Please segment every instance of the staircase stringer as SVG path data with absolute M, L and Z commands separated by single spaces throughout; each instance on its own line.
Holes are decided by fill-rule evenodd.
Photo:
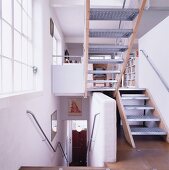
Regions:
M 128 143 L 134 148 L 136 148 L 135 143 L 133 137 L 131 133 L 131 130 L 129 125 L 127 119 L 124 107 L 121 99 L 120 93 L 121 92 L 117 91 L 116 100 L 118 108 L 122 122 L 122 124 L 124 132 L 125 137 Z
M 155 116 L 156 116 L 160 118 L 159 127 L 165 131 L 167 132 L 167 136 L 165 138 L 166 142 L 168 142 L 169 144 L 169 128 L 165 122 L 165 121 L 156 104 L 149 90 L 147 88 L 145 92 L 144 92 L 147 97 L 148 95 L 149 99 L 147 102 L 148 105 L 151 106 L 155 108 L 152 114 Z
M 85 85 L 84 90 L 85 88 L 84 97 L 87 98 L 87 87 L 88 71 L 88 57 L 89 41 L 89 26 L 90 20 L 89 22 L 90 18 L 90 0 L 85 0 L 85 29 L 84 44 L 84 75 L 85 79 L 84 80 L 85 82 L 84 83 Z
M 129 43 L 128 49 L 125 55 L 124 60 L 125 60 L 122 66 L 121 73 L 118 77 L 118 82 L 116 86 L 116 89 L 114 93 L 114 96 L 118 95 L 117 94 L 118 89 L 119 89 L 123 74 L 124 74 L 127 64 L 130 58 L 130 55 L 134 42 L 135 41 L 138 30 L 141 20 L 141 19 L 143 15 L 144 10 L 147 0 L 142 0 L 139 10 L 139 15 L 137 17 L 135 24 L 134 23 L 133 33 L 130 39 L 129 38 L 129 42 L 128 45 Z

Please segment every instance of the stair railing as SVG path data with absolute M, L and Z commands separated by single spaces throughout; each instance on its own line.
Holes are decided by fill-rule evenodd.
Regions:
M 69 166 L 69 162 L 67 157 L 62 146 L 61 142 L 58 142 L 57 144 L 56 151 L 58 147 L 59 147 L 62 154 L 66 161 L 67 165 L 68 166 Z
M 91 144 L 93 139 L 94 130 L 95 130 L 96 119 L 97 117 L 100 113 L 96 113 L 98 114 L 95 114 L 92 128 L 91 136 L 89 140 L 89 144 L 87 150 L 88 151 L 90 152 L 91 148 Z
M 69 164 L 69 162 L 67 157 L 62 146 L 61 142 L 58 142 L 56 146 L 56 149 L 54 148 L 52 144 L 43 130 L 35 115 L 33 114 L 34 113 L 29 110 L 27 110 L 26 113 L 30 114 L 36 123 L 42 133 L 46 140 L 49 145 L 53 151 L 54 152 L 56 152 L 58 147 L 59 149 L 60 147 L 60 151 L 61 151 L 63 156 L 65 159 L 67 163 L 68 166 Z
M 127 51 L 124 58 L 125 60 L 122 67 L 120 77 L 119 75 L 118 81 L 115 92 L 114 93 L 114 97 L 116 97 L 117 93 L 121 83 L 123 74 L 124 73 L 128 62 L 130 58 L 130 55 L 134 42 L 135 41 L 139 26 L 144 10 L 147 0 L 142 0 L 139 10 L 139 14 L 134 25 L 133 32 L 133 34 L 129 40 L 128 50 Z
M 39 128 L 46 140 L 49 145 L 53 151 L 54 152 L 56 152 L 56 149 L 55 149 L 50 141 L 43 130 L 37 119 L 33 113 L 31 111 L 27 110 L 26 113 L 30 114 L 33 118 Z
M 143 54 L 153 69 L 161 81 L 164 86 L 167 90 L 169 93 L 169 86 L 168 85 L 158 70 L 149 57 L 144 51 L 145 50 L 140 50 Z

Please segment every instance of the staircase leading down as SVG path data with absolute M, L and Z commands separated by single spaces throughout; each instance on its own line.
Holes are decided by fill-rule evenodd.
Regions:
M 149 135 L 154 135 L 154 136 L 158 135 L 163 136 L 168 138 L 167 130 L 163 120 L 162 119 L 158 110 L 148 90 L 144 89 L 120 89 L 117 94 L 117 103 L 120 115 L 122 122 L 125 137 L 129 144 L 134 148 L 136 147 L 133 137 L 137 135 L 144 135 L 142 136 Z
M 120 85 L 122 75 L 125 69 L 125 67 L 130 56 L 131 51 L 134 41 L 136 37 L 136 33 L 142 16 L 144 7 L 147 0 L 141 0 L 140 7 L 130 8 L 126 8 L 124 1 L 123 7 L 115 8 L 94 8 L 90 6 L 90 0 L 86 0 L 86 22 L 84 51 L 84 55 L 86 60 L 86 64 L 85 68 L 86 68 L 85 96 L 87 97 L 87 91 L 117 91 Z M 104 25 L 105 22 L 111 22 L 107 28 Z M 96 22 L 101 23 L 95 25 L 95 21 Z M 122 24 L 123 21 L 126 24 Z M 109 26 L 112 25 L 112 27 Z

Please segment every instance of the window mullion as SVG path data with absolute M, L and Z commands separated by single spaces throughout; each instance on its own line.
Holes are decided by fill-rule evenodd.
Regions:
M 11 58 L 12 62 L 12 93 L 14 93 L 14 1 L 12 0 L 12 60 Z
M 2 92 L 3 88 L 2 90 L 2 0 L 0 0 L 0 33 L 1 37 L 0 42 L 1 40 L 0 46 L 1 44 L 0 51 L 0 75 L 1 73 L 0 78 L 0 87 L 1 87 L 0 91 Z
M 22 53 L 23 55 L 22 49 L 23 51 L 22 47 L 23 49 L 22 45 L 22 41 L 23 29 L 22 31 L 23 27 L 23 11 L 22 0 L 21 1 L 21 61 L 23 64 L 23 58 Z M 23 91 L 23 75 L 22 77 L 23 71 L 23 66 L 21 63 L 21 91 Z

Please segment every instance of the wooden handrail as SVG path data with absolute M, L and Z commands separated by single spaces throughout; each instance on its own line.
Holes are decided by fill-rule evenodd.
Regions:
M 86 0 L 85 9 L 85 34 L 84 41 L 85 39 L 84 44 L 84 64 L 85 68 L 84 66 L 85 86 L 85 92 L 84 96 L 86 99 L 87 95 L 87 87 L 88 71 L 88 55 L 89 39 L 89 27 L 90 11 L 90 0 Z
M 130 58 L 130 55 L 134 42 L 135 41 L 139 26 L 139 24 L 140 24 L 143 13 L 147 0 L 142 0 L 142 2 L 139 10 L 139 14 L 135 23 L 132 36 L 129 41 L 129 43 L 128 50 L 127 50 L 125 58 L 124 58 L 125 60 L 122 67 L 120 77 L 119 75 L 118 81 L 115 92 L 114 93 L 114 97 L 116 97 L 118 89 L 119 89 L 123 74 L 124 74 L 127 64 Z

